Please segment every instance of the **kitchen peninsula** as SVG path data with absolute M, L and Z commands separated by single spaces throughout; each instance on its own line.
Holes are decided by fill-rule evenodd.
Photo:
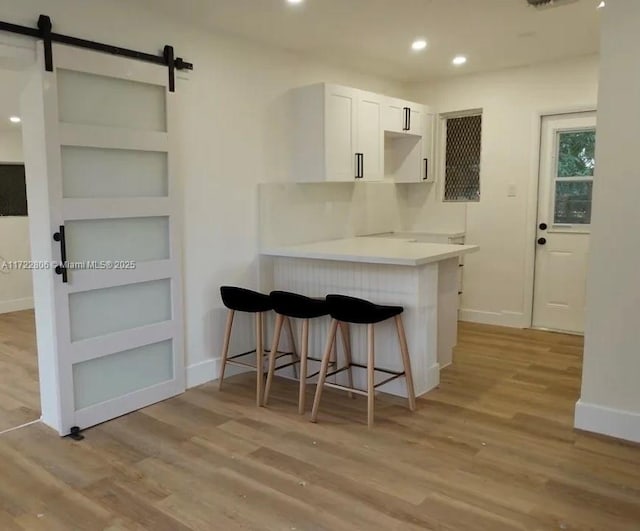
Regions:
M 440 368 L 452 363 L 452 351 L 457 341 L 458 284 L 459 256 L 479 250 L 477 246 L 424 243 L 407 238 L 360 237 L 317 242 L 299 245 L 276 246 L 262 250 L 265 288 L 291 291 L 311 296 L 322 297 L 329 293 L 338 293 L 367 299 L 377 303 L 402 305 L 405 309 L 403 316 L 411 358 L 416 395 L 424 394 L 439 384 Z M 400 370 L 397 340 L 391 323 L 381 323 L 376 329 L 376 365 Z M 351 332 L 354 361 L 360 363 L 365 362 L 366 350 L 365 327 L 353 326 Z M 323 351 L 327 322 L 316 328 L 310 340 L 311 353 L 319 353 Z M 381 387 L 382 391 L 399 396 L 406 396 L 405 380 L 399 379 Z M 365 386 L 364 375 L 356 374 L 356 385 Z

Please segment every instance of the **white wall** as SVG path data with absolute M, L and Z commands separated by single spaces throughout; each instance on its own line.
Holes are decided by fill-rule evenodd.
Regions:
M 440 113 L 483 108 L 483 140 L 481 166 L 481 202 L 466 205 L 441 203 L 442 190 L 438 184 L 429 189 L 410 187 L 398 196 L 405 201 L 399 210 L 404 216 L 403 229 L 464 229 L 466 215 L 467 243 L 480 245 L 482 251 L 469 256 L 465 263 L 465 287 L 461 317 L 466 320 L 520 327 L 530 326 L 530 319 L 535 229 L 535 211 L 539 130 L 539 113 L 597 103 L 598 59 L 592 56 L 566 62 L 460 77 L 408 88 L 408 97 L 430 104 Z M 507 189 L 515 186 L 517 197 L 508 197 Z
M 302 244 L 315 241 L 353 237 L 384 232 L 392 232 L 398 228 L 397 189 L 393 182 L 386 181 L 374 183 L 315 183 L 311 184 L 279 183 L 266 183 L 259 186 L 260 237 L 262 247 Z
M 19 126 L 11 129 L 0 129 L 0 163 L 12 163 L 16 162 L 21 163 L 23 162 L 22 144 L 21 130 Z M 0 74 L 0 82 L 2 81 L 1 72 Z M 5 117 L 0 117 L 0 118 L 5 119 Z
M 640 195 L 640 169 L 637 152 L 640 140 L 640 58 L 635 51 L 640 45 L 640 3 L 635 0 L 618 0 L 608 3 L 604 13 L 602 35 L 597 154 L 591 242 L 587 288 L 587 315 L 582 390 L 576 410 L 576 427 L 640 442 L 640 219 L 638 213 L 638 199 Z
M 52 16 L 54 31 L 151 52 L 159 51 L 166 42 L 174 46 L 178 55 L 196 64 L 193 74 L 179 74 L 176 90 L 180 97 L 176 136 L 180 176 L 183 181 L 185 214 L 184 265 L 187 364 L 196 367 L 188 373 L 188 382 L 193 383 L 212 377 L 221 346 L 224 316 L 218 289 L 223 283 L 256 286 L 258 245 L 257 182 L 287 180 L 290 156 L 287 132 L 289 118 L 286 92 L 295 87 L 321 81 L 333 82 L 384 93 L 397 94 L 401 88 L 387 80 L 327 66 L 284 51 L 269 50 L 265 46 L 198 30 L 138 8 L 130 1 L 40 0 L 22 0 L 3 7 L 3 19 L 16 23 L 33 26 L 41 12 Z
M 6 270 L 0 269 L 0 313 L 22 310 L 33 307 L 32 292 L 31 272 L 27 270 Z M 28 260 L 30 256 L 28 217 L 0 217 L 0 261 Z M 12 130 L 0 130 L 0 163 L 23 162 L 21 132 L 19 126 Z M 0 71 L 0 83 L 2 78 Z M 7 117 L 0 117 L 1 120 Z

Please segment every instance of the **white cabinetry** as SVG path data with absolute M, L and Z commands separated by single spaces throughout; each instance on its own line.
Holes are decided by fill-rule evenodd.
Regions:
M 425 112 L 424 106 L 420 104 L 399 99 L 387 97 L 385 98 L 384 113 L 384 130 L 397 133 L 411 133 L 419 135 L 423 135 L 423 116 Z
M 427 111 L 423 114 L 424 126 L 422 144 L 422 181 L 431 183 L 435 181 L 436 170 L 435 161 L 436 119 L 435 114 Z
M 294 146 L 293 169 L 296 180 L 300 182 L 350 182 L 361 179 L 370 181 L 383 180 L 384 173 L 383 96 L 347 87 L 322 83 L 294 90 Z
M 433 160 L 435 133 L 435 117 L 426 106 L 411 102 L 343 86 L 321 83 L 293 90 L 293 133 L 294 142 L 293 161 L 294 179 L 299 182 L 328 182 L 381 181 L 386 177 L 398 183 L 412 183 L 435 182 L 435 165 Z
M 357 130 L 356 141 L 357 151 L 360 155 L 360 178 L 366 181 L 381 181 L 384 177 L 384 145 L 383 122 L 383 97 L 377 94 L 357 90 L 357 114 L 356 118 Z
M 414 132 L 401 132 L 385 130 L 385 154 L 386 160 L 385 174 L 393 178 L 395 182 L 400 183 L 434 182 L 435 178 L 435 167 L 433 159 L 435 134 L 434 133 L 435 120 L 434 115 L 430 113 L 423 107 L 423 111 L 414 113 L 411 123 Z

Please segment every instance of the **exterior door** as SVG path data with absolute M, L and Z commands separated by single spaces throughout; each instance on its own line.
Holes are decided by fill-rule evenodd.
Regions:
M 584 333 L 587 257 L 589 249 L 592 193 L 595 164 L 596 118 L 595 111 L 565 115 L 545 116 L 542 123 L 539 187 L 538 219 L 533 318 L 533 327 L 578 333 Z
M 23 131 L 31 221 L 32 256 L 37 263 L 54 265 L 34 272 L 34 293 L 44 422 L 65 435 L 77 428 L 89 427 L 185 391 L 183 337 L 179 207 L 179 195 L 170 144 L 174 93 L 169 92 L 167 68 L 156 65 L 67 46 L 53 45 L 54 72 L 45 72 L 42 52 L 22 99 Z

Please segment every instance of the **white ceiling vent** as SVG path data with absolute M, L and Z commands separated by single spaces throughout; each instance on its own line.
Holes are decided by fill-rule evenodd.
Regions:
M 577 2 L 579 0 L 526 0 L 529 5 L 541 9 L 546 8 L 559 7 L 563 5 L 567 5 L 568 4 Z

